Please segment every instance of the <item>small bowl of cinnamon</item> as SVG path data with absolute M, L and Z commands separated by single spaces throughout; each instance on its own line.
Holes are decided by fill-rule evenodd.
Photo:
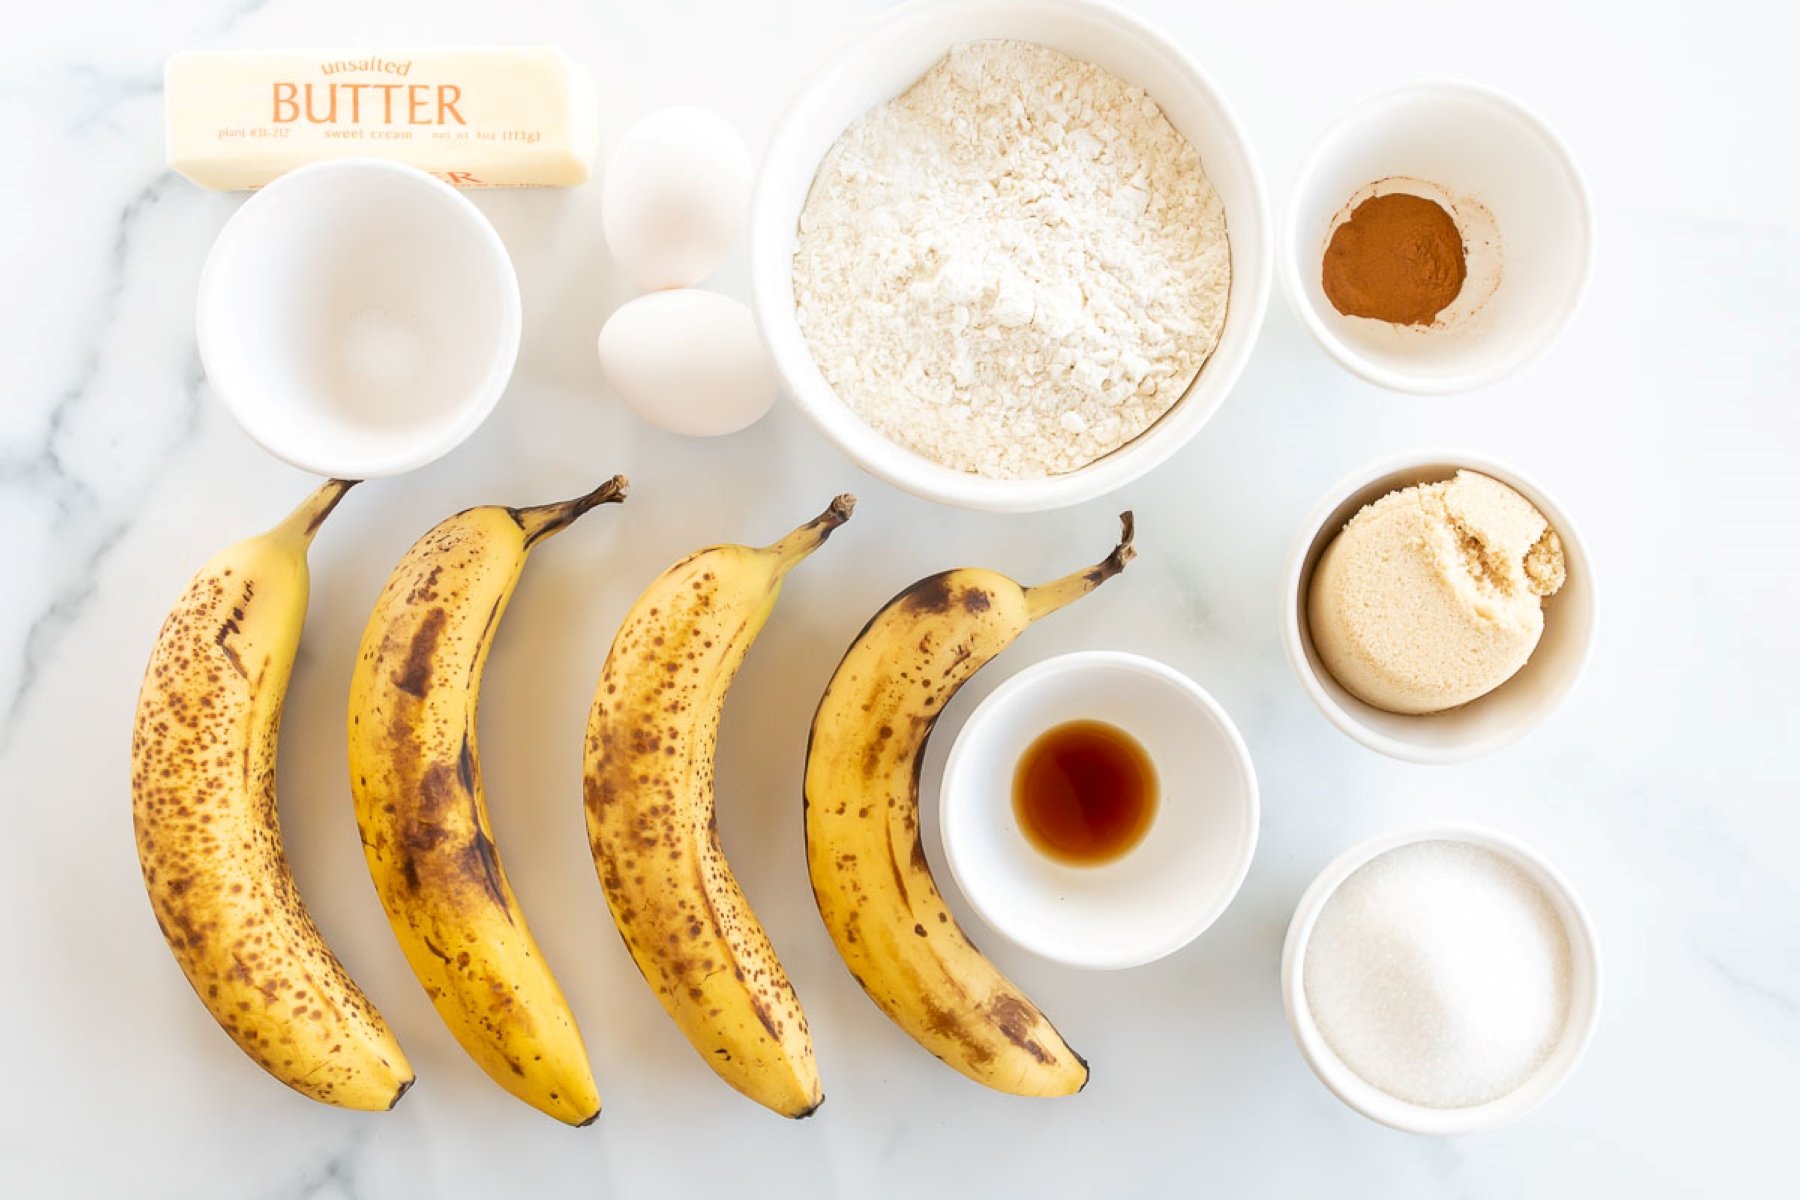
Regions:
M 1291 304 L 1321 345 L 1344 366 L 1372 383 L 1404 393 L 1443 394 L 1472 390 L 1503 377 L 1547 347 L 1565 326 L 1585 290 L 1592 256 L 1592 215 L 1585 184 L 1566 146 L 1540 118 L 1498 91 L 1463 83 L 1429 81 L 1367 99 L 1324 132 L 1302 165 L 1290 196 L 1281 269 Z

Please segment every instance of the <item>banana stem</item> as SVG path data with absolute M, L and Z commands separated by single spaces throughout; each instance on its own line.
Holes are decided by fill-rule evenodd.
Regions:
M 529 548 L 565 528 L 591 509 L 601 504 L 622 502 L 628 494 L 629 480 L 623 475 L 616 475 L 587 494 L 555 503 L 509 510 L 524 533 L 525 546 Z
M 1122 529 L 1120 541 L 1103 561 L 1093 566 L 1053 581 L 1024 590 L 1029 620 L 1035 621 L 1091 592 L 1112 577 L 1120 573 L 1136 553 L 1133 543 L 1135 530 L 1134 513 L 1128 510 L 1120 515 Z
M 852 494 L 841 494 L 833 499 L 827 509 L 817 517 L 765 548 L 763 552 L 777 558 L 777 572 L 784 572 L 824 544 L 834 530 L 850 518 L 857 500 Z
M 276 539 L 297 541 L 302 548 L 309 546 L 319 527 L 335 508 L 347 492 L 360 481 L 332 479 L 319 487 L 269 532 L 269 536 Z

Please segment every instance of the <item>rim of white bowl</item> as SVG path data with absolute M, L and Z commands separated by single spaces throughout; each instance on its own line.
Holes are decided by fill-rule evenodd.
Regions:
M 214 241 L 201 272 L 194 315 L 198 351 L 211 388 L 247 435 L 272 456 L 304 471 L 332 478 L 366 479 L 397 475 L 423 467 L 449 453 L 472 435 L 492 413 L 509 384 L 515 368 L 522 335 L 522 301 L 515 267 L 497 230 L 476 205 L 455 188 L 418 168 L 382 159 L 349 157 L 315 162 L 290 170 L 250 195 L 226 221 Z M 406 453 L 383 457 L 351 452 L 321 457 L 293 452 L 261 419 L 259 407 L 241 394 L 241 386 L 226 386 L 209 367 L 215 345 L 208 318 L 225 259 L 246 236 L 244 216 L 271 195 L 284 193 L 321 175 L 346 173 L 387 174 L 420 185 L 463 217 L 487 252 L 499 263 L 503 289 L 499 352 L 490 363 L 485 376 L 466 394 L 479 397 L 453 422 L 424 437 Z
M 1431 448 L 1399 452 L 1366 464 L 1340 478 L 1317 501 L 1302 524 L 1282 576 L 1282 640 L 1288 662 L 1308 697 L 1333 726 L 1360 744 L 1394 759 L 1425 765 L 1444 765 L 1466 761 L 1503 749 L 1541 727 L 1562 706 L 1584 678 L 1591 661 L 1600 613 L 1600 589 L 1593 554 L 1566 510 L 1546 488 L 1516 468 L 1480 454 L 1457 449 Z M 1325 687 L 1307 654 L 1302 628 L 1302 594 L 1310 580 L 1306 559 L 1325 532 L 1325 523 L 1349 496 L 1384 478 L 1439 463 L 1488 475 L 1519 492 L 1541 512 L 1562 541 L 1566 555 L 1577 563 L 1584 579 L 1589 618 L 1587 634 L 1576 651 L 1578 659 L 1564 686 L 1525 719 L 1493 734 L 1450 745 L 1427 744 L 1395 737 L 1372 727 L 1342 705 Z M 1417 719 L 1426 721 L 1434 714 L 1421 714 Z
M 1285 936 L 1281 969 L 1281 987 L 1286 1018 L 1300 1053 L 1319 1080 L 1346 1105 L 1370 1119 L 1404 1132 L 1444 1136 L 1487 1131 L 1518 1119 L 1542 1105 L 1573 1075 L 1591 1044 L 1603 1003 L 1604 975 L 1598 935 L 1585 904 L 1560 871 L 1532 847 L 1514 837 L 1478 824 L 1458 821 L 1431 821 L 1394 829 L 1357 843 L 1334 858 L 1314 879 L 1299 900 Z M 1456 841 L 1488 849 L 1518 866 L 1546 892 L 1567 932 L 1577 979 L 1584 969 L 1590 986 L 1572 990 L 1567 1024 L 1552 1054 L 1532 1077 L 1508 1094 L 1482 1104 L 1450 1109 L 1432 1108 L 1388 1096 L 1355 1074 L 1326 1043 L 1304 997 L 1304 959 L 1310 936 L 1328 900 L 1352 873 L 1379 855 L 1403 846 L 1434 840 Z
M 1431 78 L 1406 84 L 1367 96 L 1331 122 L 1313 142 L 1294 177 L 1282 221 L 1280 275 L 1289 303 L 1318 343 L 1341 365 L 1366 381 L 1399 393 L 1418 395 L 1448 395 L 1471 391 L 1500 380 L 1534 360 L 1559 339 L 1588 291 L 1594 263 L 1596 234 L 1591 195 L 1582 172 L 1565 140 L 1539 114 L 1511 95 L 1491 86 L 1453 78 Z M 1300 203 L 1327 148 L 1353 126 L 1388 108 L 1420 100 L 1425 94 L 1452 92 L 1484 101 L 1509 112 L 1541 138 L 1561 167 L 1581 215 L 1583 250 L 1579 274 L 1555 318 L 1537 338 L 1525 343 L 1512 355 L 1487 368 L 1435 379 L 1424 379 L 1409 372 L 1390 370 L 1368 359 L 1331 330 L 1311 300 L 1300 277 Z
M 981 920 L 1013 945 L 1047 960 L 1087 970 L 1124 970 L 1158 961 L 1184 949 L 1220 919 L 1236 898 L 1248 874 L 1260 837 L 1260 790 L 1254 762 L 1237 726 L 1217 699 L 1191 677 L 1162 661 L 1123 651 L 1091 650 L 1062 653 L 1029 666 L 1002 683 L 976 707 L 958 731 L 939 783 L 939 833 L 945 859 L 960 893 Z M 1129 952 L 1107 957 L 1084 958 L 1063 953 L 1055 947 L 1020 936 L 982 902 L 980 889 L 968 886 L 973 866 L 962 859 L 951 836 L 952 779 L 998 709 L 1051 676 L 1085 670 L 1109 670 L 1153 678 L 1194 700 L 1225 739 L 1246 782 L 1242 802 L 1248 817 L 1248 834 L 1240 844 L 1230 874 L 1215 903 L 1171 935 L 1128 948 Z
M 879 479 L 921 498 L 964 508 L 997 512 L 1029 512 L 1062 508 L 1107 495 L 1155 470 L 1191 441 L 1217 413 L 1240 380 L 1259 339 L 1273 285 L 1276 234 L 1264 176 L 1253 144 L 1233 105 L 1188 52 L 1152 24 L 1103 0 L 1036 0 L 1036 7 L 1092 12 L 1172 60 L 1215 111 L 1244 166 L 1250 201 L 1261 234 L 1252 246 L 1230 236 L 1230 211 L 1227 215 L 1234 281 L 1243 270 L 1249 306 L 1228 309 L 1224 331 L 1242 327 L 1242 345 L 1222 359 L 1217 347 L 1182 397 L 1144 433 L 1093 463 L 1067 474 L 1027 480 L 992 479 L 943 467 L 887 439 L 861 420 L 825 381 L 794 321 L 790 258 L 769 253 L 769 241 L 786 239 L 787 219 L 772 211 L 770 164 L 789 156 L 799 114 L 816 104 L 842 72 L 847 53 L 886 37 L 891 28 L 935 11 L 976 8 L 982 0 L 910 0 L 870 20 L 836 48 L 785 108 L 764 152 L 753 197 L 748 242 L 751 306 L 787 395 L 840 454 Z M 1213 393 L 1205 405 L 1191 404 L 1192 393 L 1205 382 Z M 816 177 L 817 160 L 806 169 Z

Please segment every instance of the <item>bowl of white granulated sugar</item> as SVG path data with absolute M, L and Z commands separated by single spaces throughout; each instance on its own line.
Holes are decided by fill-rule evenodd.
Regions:
M 1217 411 L 1247 362 L 1263 318 L 1271 277 L 1271 236 L 1261 175 L 1235 114 L 1198 66 L 1160 33 L 1109 7 L 1080 0 L 916 0 L 871 23 L 799 96 L 777 130 L 762 167 L 751 218 L 751 284 L 759 324 L 793 400 L 842 453 L 877 476 L 926 499 L 996 512 L 1051 509 L 1101 496 L 1147 473 L 1188 442 Z
M 1596 935 L 1584 907 L 1558 871 L 1528 846 L 1494 831 L 1461 823 L 1438 822 L 1382 835 L 1344 852 L 1318 876 L 1297 905 L 1283 949 L 1282 986 L 1288 1021 L 1304 1058 L 1322 1082 L 1351 1108 L 1394 1129 L 1448 1136 L 1491 1129 L 1521 1117 L 1549 1097 L 1575 1070 L 1593 1036 L 1601 1003 L 1601 964 Z

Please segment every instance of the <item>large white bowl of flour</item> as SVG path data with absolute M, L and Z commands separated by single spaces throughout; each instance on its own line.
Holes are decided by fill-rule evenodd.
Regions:
M 1146 474 L 1182 448 L 1218 410 L 1248 360 L 1264 316 L 1272 273 L 1272 240 L 1261 173 L 1235 114 L 1204 72 L 1165 36 L 1124 13 L 1090 0 L 914 0 L 875 20 L 847 45 L 795 100 L 771 141 L 759 178 L 751 221 L 752 299 L 763 334 L 795 404 L 841 452 L 868 471 L 909 492 L 940 502 L 989 511 L 1032 511 L 1062 507 L 1104 495 Z M 820 168 L 849 127 L 911 88 L 957 46 L 999 39 L 1031 43 L 1060 52 L 1142 90 L 1193 149 L 1224 213 L 1230 267 L 1222 326 L 1188 335 L 1214 344 L 1191 384 L 1145 430 L 1086 464 L 1022 477 L 997 477 L 969 467 L 969 454 L 939 454 L 964 463 L 952 467 L 904 444 L 906 430 L 883 432 L 840 394 L 827 375 L 843 376 L 841 361 L 822 369 L 796 308 L 796 256 L 801 218 Z M 966 338 L 946 339 L 944 329 L 918 322 L 916 352 L 938 370 L 992 370 L 1000 330 L 982 328 L 979 313 Z M 1122 346 L 1145 325 L 1143 310 L 1134 317 L 1090 326 L 1075 372 L 1120 374 L 1102 340 L 1118 328 Z M 1000 427 L 1043 445 L 1063 426 L 1085 428 L 1073 415 L 1053 429 L 1029 411 L 1014 419 L 971 423 L 970 440 L 992 439 Z M 840 333 L 834 352 L 895 355 L 893 321 L 865 345 Z M 918 252 L 944 257 L 943 283 L 969 264 L 969 246 L 926 244 Z M 1135 298 L 1160 321 L 1167 280 Z M 1122 307 L 1131 308 L 1131 284 L 1109 281 Z M 942 429 L 911 441 L 922 447 L 947 445 Z M 1126 362 L 1127 387 L 1146 367 Z M 1142 220 L 1122 201 L 1118 221 Z M 840 206 L 831 219 L 854 220 L 854 211 Z M 996 294 L 989 291 L 987 320 L 993 324 Z M 875 211 L 868 220 L 892 220 L 891 213 Z M 1095 425 L 1093 410 L 1084 410 L 1085 425 Z M 1043 466 L 1043 456 L 1027 455 L 1025 461 Z M 856 401 L 869 410 L 866 390 Z

